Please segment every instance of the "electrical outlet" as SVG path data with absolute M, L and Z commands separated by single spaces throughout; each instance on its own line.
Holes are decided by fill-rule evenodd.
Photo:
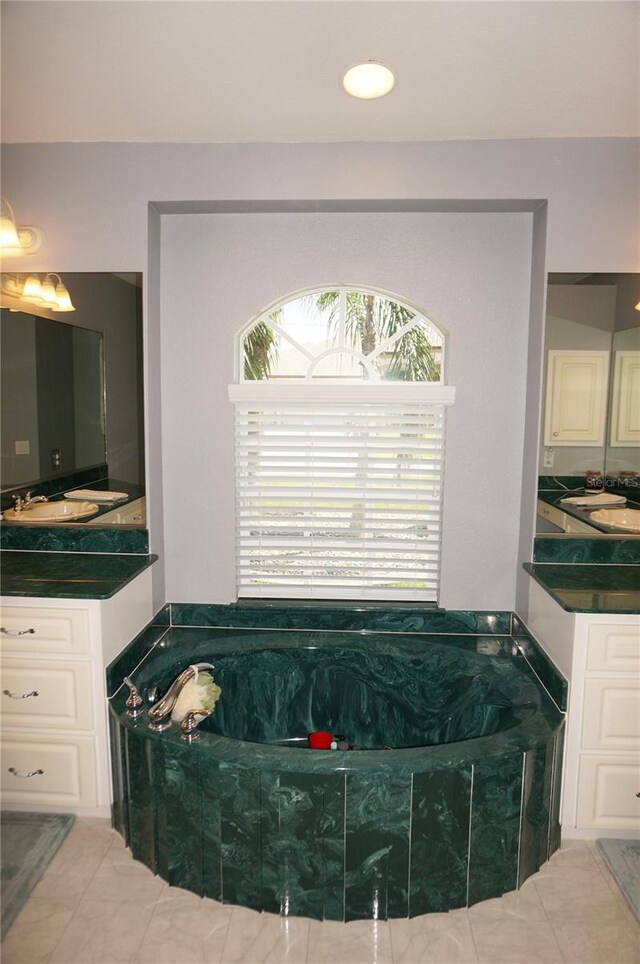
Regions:
M 51 459 L 50 464 L 53 471 L 57 470 L 61 468 L 61 450 L 58 448 L 51 450 Z
M 551 447 L 544 447 L 543 464 L 543 468 L 552 468 L 554 463 L 554 449 Z
M 30 455 L 30 443 L 27 439 L 27 441 L 15 441 L 14 446 L 15 451 L 15 455 Z

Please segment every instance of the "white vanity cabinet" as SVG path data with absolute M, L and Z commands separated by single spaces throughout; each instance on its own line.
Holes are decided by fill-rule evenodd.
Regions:
M 144 496 L 120 507 L 98 516 L 91 520 L 89 520 L 84 524 L 101 526 L 108 525 L 146 525 L 146 500 Z
M 57 809 L 107 815 L 111 799 L 105 668 L 152 617 L 151 572 L 148 568 L 108 600 L 3 597 L 0 604 L 0 702 L 2 722 L 0 785 L 2 804 L 8 807 Z
M 638 836 L 640 829 L 640 617 L 636 615 L 571 613 L 566 611 L 531 579 L 527 626 L 569 682 L 561 820 L 563 835 L 569 837 Z

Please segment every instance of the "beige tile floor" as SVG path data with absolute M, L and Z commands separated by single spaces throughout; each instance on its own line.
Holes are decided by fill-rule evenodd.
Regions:
M 540 962 L 569 962 L 575 964 L 640 964 L 640 929 L 593 844 L 571 841 L 517 892 L 464 909 L 389 922 L 361 921 L 346 924 L 280 917 L 221 904 L 169 886 L 131 858 L 120 837 L 111 830 L 107 821 L 79 819 L 17 918 L 2 945 L 2 964 L 121 964 L 216 964 L 272 962 L 276 964 L 400 964 L 478 962 L 486 964 L 536 964 Z

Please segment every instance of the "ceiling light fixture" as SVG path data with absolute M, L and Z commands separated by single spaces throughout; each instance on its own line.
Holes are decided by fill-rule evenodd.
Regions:
M 44 239 L 40 229 L 30 226 L 16 226 L 15 218 L 11 206 L 6 198 L 2 197 L 0 201 L 0 256 L 7 257 L 34 254 L 41 249 Z
M 352 96 L 361 99 L 373 99 L 381 97 L 390 92 L 395 83 L 395 77 L 390 68 L 379 62 L 371 60 L 353 66 L 347 70 L 342 78 L 342 84 L 346 92 Z

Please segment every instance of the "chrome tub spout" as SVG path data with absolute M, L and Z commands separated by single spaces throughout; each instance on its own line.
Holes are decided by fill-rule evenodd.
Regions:
M 171 714 L 184 685 L 200 671 L 214 668 L 213 664 L 201 662 L 193 664 L 184 669 L 171 685 L 163 697 L 148 710 L 149 721 L 149 728 L 155 732 L 160 732 L 171 727 Z

